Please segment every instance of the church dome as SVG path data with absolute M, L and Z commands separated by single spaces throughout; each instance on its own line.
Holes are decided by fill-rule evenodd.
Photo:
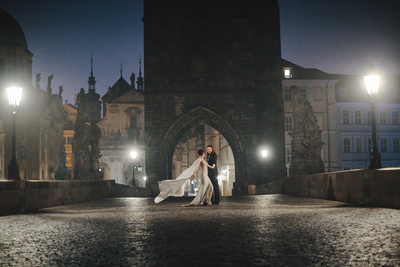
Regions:
M 0 8 L 0 44 L 2 45 L 17 46 L 22 47 L 26 49 L 28 49 L 26 40 L 25 35 L 21 27 L 17 21 L 10 15 L 4 10 Z

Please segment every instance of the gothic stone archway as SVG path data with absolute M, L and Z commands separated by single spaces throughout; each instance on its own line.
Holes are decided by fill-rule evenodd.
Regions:
M 228 142 L 233 152 L 235 162 L 239 162 L 244 161 L 243 156 L 243 147 L 239 138 L 228 122 L 215 112 L 203 107 L 199 107 L 192 110 L 179 117 L 169 128 L 162 140 L 160 148 L 160 156 L 164 165 L 164 171 L 165 177 L 172 179 L 172 159 L 175 148 L 180 138 L 187 130 L 196 125 L 201 124 L 208 124 L 220 132 Z M 243 177 L 245 176 L 240 174 L 245 172 L 244 166 L 240 164 L 235 169 L 235 177 Z M 235 183 L 239 183 L 237 179 Z

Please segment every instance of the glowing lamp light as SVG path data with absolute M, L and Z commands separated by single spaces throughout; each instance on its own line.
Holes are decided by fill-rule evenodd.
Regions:
M 136 151 L 132 151 L 131 150 L 130 155 L 132 159 L 136 159 L 138 154 L 138 152 Z
M 22 96 L 22 88 L 20 87 L 8 87 L 7 90 L 8 97 L 9 103 L 9 105 L 14 106 L 18 106 L 20 105 L 20 101 Z
M 380 76 L 376 75 L 368 75 L 364 76 L 364 79 L 368 93 L 369 95 L 376 94 L 378 93 L 380 81 Z
M 261 151 L 261 155 L 263 159 L 264 157 L 264 159 L 268 157 L 269 151 L 264 149 L 264 150 Z
M 147 180 L 147 176 L 144 176 L 143 179 L 145 182 Z

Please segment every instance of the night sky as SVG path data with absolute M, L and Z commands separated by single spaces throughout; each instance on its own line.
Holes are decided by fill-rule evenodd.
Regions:
M 29 49 L 33 54 L 33 83 L 36 72 L 42 72 L 41 88 L 46 89 L 47 76 L 54 73 L 53 90 L 57 93 L 59 84 L 64 86 L 64 97 L 73 103 L 75 93 L 83 86 L 86 90 L 90 67 L 90 54 L 94 53 L 94 73 L 97 81 L 96 88 L 101 95 L 105 93 L 109 85 L 113 85 L 120 76 L 120 63 L 123 63 L 123 75 L 128 82 L 131 71 L 138 73 L 138 57 L 143 54 L 143 26 L 141 20 L 143 13 L 143 0 L 112 0 L 108 1 L 92 0 L 60 0 L 54 1 L 46 0 L 2 0 L 0 6 L 12 15 L 21 25 L 26 35 Z M 314 67 L 330 73 L 361 74 L 366 72 L 372 60 L 377 68 L 382 74 L 400 74 L 400 0 L 332 0 L 328 1 L 316 0 L 279 0 L 281 15 L 281 29 L 282 57 L 304 67 Z M 245 1 L 249 5 L 252 1 Z

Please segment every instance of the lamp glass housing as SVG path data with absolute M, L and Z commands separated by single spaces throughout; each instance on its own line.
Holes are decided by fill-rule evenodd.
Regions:
M 380 82 L 380 76 L 371 74 L 372 75 L 368 75 L 364 76 L 364 80 L 366 85 L 367 90 L 369 95 L 376 94 L 378 93 Z
M 14 106 L 18 106 L 20 105 L 20 101 L 22 96 L 22 88 L 20 87 L 8 87 L 7 90 L 8 97 L 9 103 L 9 105 Z
M 138 154 L 138 152 L 136 151 L 132 151 L 131 150 L 130 155 L 132 159 L 136 159 Z

